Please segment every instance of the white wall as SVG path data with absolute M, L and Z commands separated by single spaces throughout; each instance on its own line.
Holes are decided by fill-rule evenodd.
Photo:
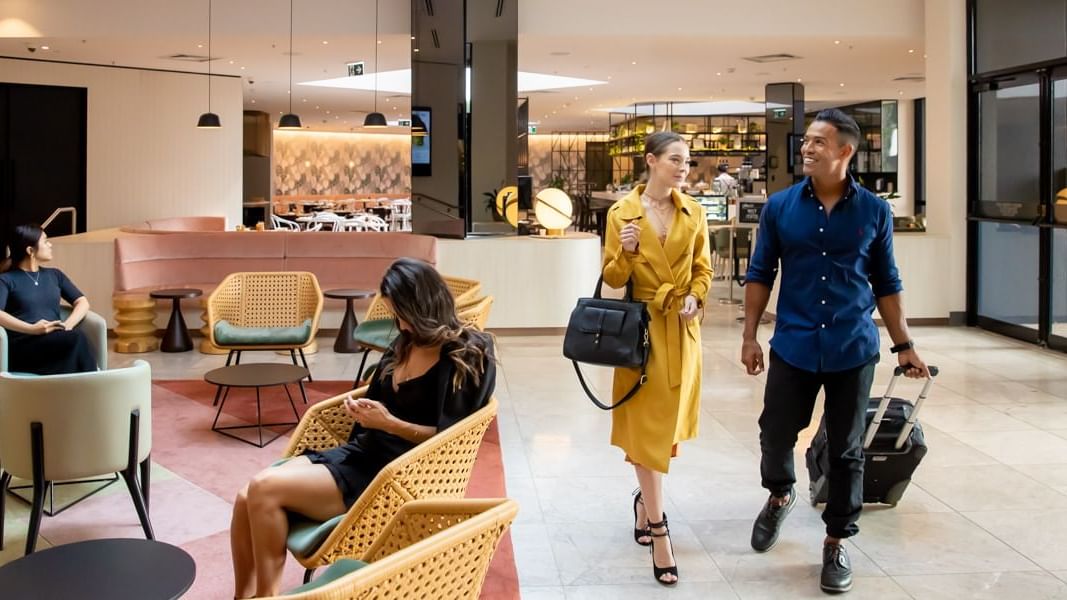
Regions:
M 83 87 L 88 89 L 87 156 L 87 227 L 92 230 L 163 217 L 201 215 L 223 215 L 229 226 L 240 222 L 242 181 L 242 93 L 239 78 L 215 77 L 212 81 L 212 111 L 220 115 L 223 128 L 199 130 L 195 127 L 199 114 L 206 111 L 207 83 L 204 75 L 6 59 L 0 58 L 0 82 Z

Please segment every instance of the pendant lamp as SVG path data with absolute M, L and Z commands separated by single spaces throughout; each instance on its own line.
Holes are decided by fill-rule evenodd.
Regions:
M 367 128 L 380 128 L 387 127 L 388 124 L 385 115 L 377 111 L 377 93 L 378 71 L 378 48 L 379 44 L 378 33 L 378 0 L 375 0 L 375 31 L 374 46 L 375 50 L 374 73 L 374 111 L 366 115 L 363 126 Z
M 208 0 L 209 7 L 208 16 L 208 58 L 207 62 L 208 74 L 207 80 L 208 84 L 208 111 L 200 115 L 197 124 L 197 128 L 221 128 L 220 117 L 211 111 L 211 62 L 213 59 L 211 52 L 211 31 L 212 1 Z
M 292 86 L 292 48 L 293 26 L 293 2 L 290 0 L 290 21 L 289 44 L 289 86 L 288 90 L 289 100 L 289 112 L 281 116 L 278 126 L 279 129 L 298 129 L 302 128 L 299 116 L 292 113 L 292 96 L 291 92 Z

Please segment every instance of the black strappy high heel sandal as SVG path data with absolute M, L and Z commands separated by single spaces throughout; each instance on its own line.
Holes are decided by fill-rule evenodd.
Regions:
M 634 521 L 635 525 L 634 530 L 634 542 L 641 546 L 651 546 L 652 542 L 651 539 L 647 542 L 642 542 L 641 537 L 651 537 L 651 531 L 648 525 L 647 517 L 645 522 L 646 526 L 643 528 L 636 527 L 637 523 L 637 508 L 639 503 L 643 504 L 640 487 L 633 492 L 634 498 L 633 505 Z
M 654 547 L 650 544 L 650 554 L 652 554 L 653 570 L 655 580 L 662 585 L 668 586 L 672 586 L 676 584 L 678 580 L 678 571 L 677 564 L 674 566 L 661 568 L 656 566 L 654 555 Z M 670 535 L 667 518 L 665 513 L 663 513 L 663 521 L 656 523 L 649 523 L 650 536 L 653 538 L 662 537 L 666 537 L 670 546 L 672 557 L 673 555 L 673 545 L 670 539 Z M 665 581 L 660 578 L 668 573 L 675 577 L 675 581 Z M 661 528 L 665 529 L 665 533 L 655 533 L 650 530 Z

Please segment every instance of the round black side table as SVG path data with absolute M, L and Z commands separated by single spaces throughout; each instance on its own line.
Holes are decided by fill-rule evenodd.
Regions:
M 353 339 L 354 332 L 358 322 L 354 312 L 353 300 L 366 298 L 374 296 L 376 292 L 372 290 L 348 289 L 331 289 L 323 292 L 324 297 L 336 299 L 345 299 L 346 307 L 342 322 L 334 346 L 334 352 L 339 353 L 354 353 L 361 352 L 362 348 Z
M 181 299 L 198 297 L 202 295 L 202 289 L 186 289 L 165 289 L 151 291 L 149 295 L 155 299 L 172 299 L 172 311 L 167 328 L 161 340 L 160 351 L 165 352 L 183 352 L 191 350 L 193 346 L 191 338 L 181 312 L 180 303 Z
M 0 567 L 0 588 L 5 598 L 76 598 L 80 600 L 110 600 L 116 598 L 167 600 L 179 598 L 190 588 L 195 578 L 196 567 L 192 557 L 180 548 L 160 541 L 138 539 L 99 539 L 61 545 L 33 553 Z

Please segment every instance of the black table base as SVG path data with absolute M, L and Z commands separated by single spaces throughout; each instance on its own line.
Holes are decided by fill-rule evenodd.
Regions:
M 262 423 L 260 386 L 255 386 L 257 419 L 255 425 L 237 425 L 218 427 L 217 424 L 229 392 L 229 386 L 219 385 L 216 394 L 215 401 L 219 406 L 212 426 L 212 430 L 242 442 L 262 448 L 269 444 L 290 431 L 299 423 L 300 417 L 287 384 L 282 384 L 296 418 L 295 422 L 267 423 Z M 244 429 L 256 429 L 258 433 L 258 443 L 229 432 Z M 264 442 L 263 427 L 287 427 L 287 429 L 277 433 L 272 437 Z M 306 391 L 301 380 L 297 382 L 300 388 L 304 403 L 307 403 Z M 217 402 L 221 393 L 221 403 Z

